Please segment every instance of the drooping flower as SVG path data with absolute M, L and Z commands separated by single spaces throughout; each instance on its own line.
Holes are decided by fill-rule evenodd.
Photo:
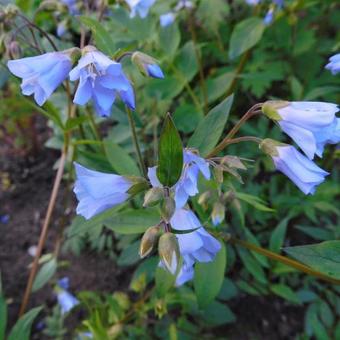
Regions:
M 191 196 L 195 196 L 199 192 L 197 185 L 199 173 L 201 173 L 208 181 L 210 178 L 210 174 L 209 163 L 204 159 L 189 150 L 185 149 L 183 153 L 183 164 L 184 162 L 182 173 L 180 178 L 173 188 L 175 195 L 176 209 L 182 208 L 186 203 L 190 195 Z M 156 171 L 158 167 L 153 167 L 148 169 L 148 176 L 151 183 L 153 187 L 160 187 L 162 186 L 157 177 Z
M 262 111 L 270 118 L 277 121 L 282 130 L 291 137 L 310 159 L 313 159 L 315 154 L 321 157 L 325 145 L 329 143 L 334 144 L 340 142 L 339 119 L 335 115 L 339 110 L 337 105 L 332 103 L 301 101 L 303 102 L 268 101 L 263 106 Z
M 76 195 L 79 202 L 76 210 L 77 214 L 81 215 L 87 219 L 89 219 L 99 213 L 116 205 L 123 203 L 129 196 L 128 190 L 132 187 L 133 183 L 125 177 L 113 174 L 108 174 L 88 169 L 75 162 L 75 166 L 77 179 L 75 183 L 74 192 Z
M 270 139 L 266 139 L 261 143 L 260 147 L 264 152 L 271 156 L 275 165 L 276 169 L 284 174 L 305 194 L 314 194 L 317 186 L 323 182 L 329 173 L 320 168 L 313 162 L 296 150 L 296 148 L 290 145 L 279 143 Z
M 245 0 L 248 5 L 254 5 L 252 6 L 259 4 L 261 0 Z
M 58 285 L 55 289 L 57 297 L 58 303 L 61 309 L 61 313 L 64 314 L 68 313 L 74 307 L 79 304 L 79 301 L 72 294 L 68 292 L 69 284 L 68 278 L 62 278 L 64 279 L 58 281 Z
M 160 16 L 160 24 L 162 27 L 166 27 L 171 25 L 175 21 L 176 15 L 176 14 L 172 12 L 168 12 Z
M 135 107 L 135 101 L 133 89 L 128 79 L 124 73 L 121 64 L 114 61 L 109 58 L 92 46 L 88 46 L 83 50 L 83 54 L 76 67 L 71 70 L 70 75 L 70 80 L 74 81 L 79 79 L 79 84 L 74 99 L 75 104 L 84 105 L 92 98 L 96 111 L 99 115 L 104 116 L 110 115 L 112 105 L 117 95 L 119 95 L 123 102 L 133 110 Z
M 194 5 L 192 1 L 188 0 L 179 0 L 177 4 L 174 9 L 175 11 L 179 11 L 183 9 L 189 9 L 194 7 Z
M 138 14 L 142 19 L 146 17 L 148 14 L 150 7 L 154 4 L 156 0 L 125 0 L 128 5 L 129 5 L 130 9 L 130 17 L 132 18 L 136 16 Z
M 329 63 L 324 67 L 329 70 L 330 70 L 333 75 L 335 75 L 340 72 L 340 53 L 337 54 L 329 58 Z
M 42 106 L 56 89 L 67 77 L 71 69 L 72 65 L 70 54 L 66 52 L 50 52 L 37 56 L 8 61 L 7 65 L 9 69 L 13 74 L 22 79 L 21 88 L 23 94 L 28 96 L 34 94 L 34 99 L 39 106 Z
M 146 54 L 145 54 L 138 51 L 133 53 L 131 59 L 132 61 L 138 68 L 143 75 L 148 76 L 155 78 L 160 78 L 160 79 L 164 78 L 164 75 L 160 67 L 157 62 L 157 60 Z
M 194 274 L 193 266 L 195 262 L 208 262 L 212 261 L 217 253 L 221 248 L 219 241 L 209 234 L 204 228 L 197 217 L 192 211 L 185 209 L 177 209 L 175 212 L 170 221 L 171 227 L 176 230 L 186 231 L 195 230 L 184 234 L 176 234 L 177 240 L 178 240 L 180 253 L 183 259 L 183 264 L 179 273 L 176 279 L 176 285 L 178 286 L 192 279 Z
M 220 224 L 221 224 L 225 217 L 225 207 L 223 203 L 218 201 L 214 203 L 212 212 L 211 217 L 213 225 L 216 226 Z

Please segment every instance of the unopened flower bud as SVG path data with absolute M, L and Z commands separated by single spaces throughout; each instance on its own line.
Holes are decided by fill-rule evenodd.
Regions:
M 164 197 L 161 204 L 161 215 L 165 222 L 169 223 L 170 220 L 174 213 L 176 208 L 176 204 L 174 199 L 173 198 L 168 196 L 169 197 Z
M 226 192 L 223 196 L 223 201 L 227 204 L 233 202 L 233 200 L 234 200 L 236 196 L 234 191 L 232 190 L 230 190 Z
M 278 100 L 274 101 L 275 100 L 271 100 L 265 102 L 262 107 L 262 112 L 269 118 L 273 120 L 278 121 L 282 119 L 282 118 L 278 112 L 278 110 L 285 107 L 289 105 L 289 102 L 287 101 Z
M 149 228 L 148 228 L 144 234 L 141 241 L 139 253 L 140 257 L 143 258 L 149 255 L 153 249 L 155 245 L 159 235 L 160 227 L 158 226 L 154 226 Z
M 39 6 L 39 10 L 53 10 L 61 12 L 66 8 L 68 7 L 60 1 L 56 0 L 43 0 Z
M 211 213 L 212 222 L 214 225 L 215 226 L 219 225 L 224 219 L 225 217 L 225 206 L 220 202 L 216 202 L 213 206 L 212 215 Z
M 201 205 L 206 205 L 207 202 L 211 196 L 211 192 L 209 191 L 207 191 L 203 193 L 199 196 L 198 201 L 198 203 Z
M 11 59 L 16 59 L 20 58 L 21 54 L 21 49 L 17 41 L 11 41 L 8 47 L 8 52 Z
M 179 263 L 180 257 L 180 253 L 178 241 L 175 235 L 169 232 L 167 232 L 160 237 L 158 246 L 159 254 L 161 260 L 165 267 L 170 273 L 174 275 L 177 271 L 177 270 Z
M 136 65 L 139 70 L 143 75 L 148 76 L 155 78 L 164 78 L 164 75 L 162 71 L 157 62 L 157 60 L 143 53 L 137 51 L 133 53 L 131 58 L 132 62 Z
M 157 187 L 153 187 L 147 191 L 144 197 L 144 200 L 143 207 L 146 207 L 153 206 L 160 202 L 164 195 L 164 191 L 163 188 Z

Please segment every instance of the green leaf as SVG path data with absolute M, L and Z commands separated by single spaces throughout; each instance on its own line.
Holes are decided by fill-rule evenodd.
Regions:
M 191 137 L 188 142 L 188 146 L 198 149 L 201 155 L 202 156 L 206 156 L 216 145 L 223 131 L 228 118 L 229 114 L 233 101 L 233 95 L 231 95 L 223 101 L 212 109 L 208 114 L 200 123 L 194 133 Z
M 301 262 L 309 266 L 313 269 L 331 277 L 335 278 L 340 280 L 340 241 L 336 240 L 332 241 L 326 241 L 321 243 L 309 245 L 289 247 L 283 249 L 290 255 Z
M 117 260 L 117 264 L 120 266 L 127 266 L 132 265 L 136 263 L 140 260 L 139 253 L 140 244 L 140 240 L 138 240 L 129 245 L 128 247 L 124 249 Z
M 236 316 L 234 314 L 227 305 L 221 303 L 216 301 L 214 301 L 208 305 L 203 311 L 203 317 L 205 321 L 209 324 L 213 326 L 219 326 L 225 324 L 232 323 L 236 320 Z
M 231 280 L 227 278 L 224 278 L 221 289 L 218 295 L 218 299 L 225 301 L 229 300 L 237 296 L 238 294 L 238 289 L 234 282 Z
M 65 133 L 67 131 L 70 131 L 76 128 L 89 119 L 88 118 L 86 115 L 80 115 L 79 117 L 75 117 L 69 118 L 66 122 L 64 129 Z
M 54 257 L 52 259 L 45 263 L 43 265 L 40 269 L 36 277 L 35 278 L 32 289 L 32 293 L 38 290 L 44 286 L 54 275 L 57 269 L 57 261 Z
M 157 267 L 156 271 L 155 276 L 156 289 L 158 296 L 162 297 L 169 291 L 171 287 L 173 287 L 175 282 L 176 276 L 171 274 L 166 270 L 160 267 Z
M 103 26 L 99 21 L 89 17 L 83 16 L 79 16 L 81 17 L 78 17 L 82 24 L 83 24 L 89 28 L 90 28 L 93 34 L 96 45 L 98 49 L 109 56 L 113 56 L 114 55 L 116 50 L 115 45 L 112 39 L 110 34 Z
M 155 208 L 149 208 L 147 209 L 138 209 L 140 210 L 133 209 L 129 209 L 105 219 L 104 223 L 106 227 L 118 233 L 123 234 L 134 234 L 143 233 L 148 228 L 159 223 L 160 217 L 158 210 Z
M 174 24 L 161 28 L 160 32 L 159 33 L 159 43 L 161 48 L 165 53 L 165 54 L 171 58 L 173 58 L 179 46 L 181 38 L 180 31 L 176 22 Z
M 307 235 L 319 241 L 326 241 L 331 239 L 335 237 L 334 236 L 333 234 L 330 230 L 323 228 L 314 227 L 304 226 L 295 226 L 295 228 L 301 231 Z
M 285 238 L 288 222 L 290 218 L 291 217 L 286 217 L 279 223 L 271 234 L 269 244 L 269 249 L 274 252 L 280 252 L 280 250 L 283 244 Z
M 0 339 L 5 339 L 5 334 L 7 322 L 7 306 L 5 298 L 3 295 L 0 295 Z
M 249 273 L 250 273 L 260 282 L 264 284 L 267 284 L 267 280 L 264 271 L 260 265 L 251 254 L 250 252 L 242 248 L 238 247 L 237 248 L 238 252 L 242 262 Z
M 133 158 L 129 155 L 127 151 L 122 148 L 115 143 L 113 143 L 110 139 L 106 138 L 104 141 L 104 146 L 107 158 L 113 168 L 118 174 L 123 175 L 127 175 L 140 176 L 140 172 L 136 163 Z
M 257 17 L 251 17 L 253 18 L 248 18 L 238 23 L 235 27 L 233 31 L 230 39 L 229 54 L 229 59 L 234 59 L 242 54 L 257 44 L 261 38 L 265 28 L 265 26 L 262 19 Z
M 175 60 L 175 64 L 177 68 L 189 83 L 199 70 L 198 65 L 195 53 L 195 46 L 193 42 L 192 41 L 188 41 L 180 50 Z
M 31 310 L 23 315 L 16 323 L 13 327 L 9 335 L 7 340 L 29 340 L 30 338 L 31 328 L 33 323 L 35 319 L 42 309 L 42 307 L 36 307 Z
M 230 87 L 235 77 L 235 73 L 233 72 L 228 72 L 213 78 L 208 78 L 207 81 L 207 86 L 208 102 L 210 103 L 216 100 L 222 96 L 223 95 L 227 93 L 227 91 Z
M 275 294 L 291 302 L 298 304 L 300 304 L 300 300 L 299 298 L 293 290 L 289 287 L 283 284 L 274 284 L 270 286 L 270 290 Z
M 195 292 L 199 306 L 203 308 L 207 306 L 212 302 L 219 292 L 222 286 L 227 259 L 226 254 L 226 250 L 225 245 L 221 242 L 221 250 L 217 254 L 215 258 L 212 262 L 204 263 L 198 262 L 195 267 L 194 286 Z
M 275 210 L 266 206 L 264 201 L 259 198 L 255 196 L 243 193 L 237 192 L 236 195 L 237 198 L 246 202 L 251 205 L 258 210 L 266 212 L 271 212 L 275 211 Z
M 181 175 L 183 166 L 183 148 L 180 136 L 170 116 L 169 113 L 166 117 L 163 128 L 160 138 L 159 143 L 158 156 L 159 154 L 159 164 L 157 168 L 157 176 L 159 180 L 164 186 L 171 187 L 176 184 Z

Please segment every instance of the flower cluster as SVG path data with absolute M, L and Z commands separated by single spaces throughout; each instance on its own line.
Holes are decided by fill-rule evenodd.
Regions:
M 112 60 L 92 46 L 87 46 L 81 50 L 74 48 L 61 52 L 52 52 L 37 56 L 8 61 L 8 67 L 11 72 L 22 79 L 21 89 L 24 95 L 34 95 L 35 102 L 40 106 L 44 104 L 51 95 L 67 78 L 74 82 L 78 82 L 77 88 L 73 102 L 79 105 L 84 105 L 91 100 L 98 115 L 103 116 L 109 116 L 113 104 L 118 96 L 130 109 L 135 109 L 135 97 L 133 87 L 124 72 L 121 63 Z M 148 62 L 144 64 L 148 71 L 147 75 L 156 78 L 160 78 L 164 77 L 163 73 L 153 58 L 149 57 Z M 77 64 L 72 70 L 72 65 L 76 59 Z
M 61 314 L 65 314 L 67 313 L 77 305 L 79 304 L 79 301 L 68 291 L 69 289 L 69 280 L 66 276 L 58 281 L 55 291 L 57 296 L 58 303 L 61 309 Z
M 200 172 L 206 179 L 210 179 L 209 163 L 191 150 L 183 150 L 184 165 L 181 176 L 177 183 L 170 190 L 170 195 L 174 196 L 175 205 L 168 221 L 168 227 L 181 232 L 174 234 L 167 232 L 160 237 L 159 248 L 161 260 L 160 265 L 165 267 L 172 273 L 177 275 L 176 284 L 180 285 L 193 278 L 193 268 L 195 261 L 208 262 L 213 260 L 216 254 L 220 249 L 220 243 L 206 231 L 194 213 L 185 206 L 189 198 L 198 194 L 198 179 Z M 77 177 L 74 190 L 78 199 L 77 213 L 88 219 L 99 213 L 128 199 L 133 190 L 133 182 L 129 178 L 112 174 L 107 174 L 87 169 L 79 164 L 75 164 Z M 158 237 L 160 226 L 148 228 L 142 239 L 140 253 L 141 257 L 145 257 L 151 252 Z M 152 193 L 157 196 L 160 200 L 164 189 L 156 176 L 156 167 L 148 168 L 148 174 L 151 186 L 156 189 Z M 182 258 L 182 267 L 178 266 L 180 257 Z M 148 197 L 147 201 L 152 202 Z
M 277 169 L 285 174 L 298 186 L 300 190 L 306 194 L 313 194 L 317 185 L 323 182 L 328 173 L 319 167 L 312 161 L 315 155 L 322 157 L 323 152 L 326 144 L 335 144 L 340 142 L 340 118 L 336 118 L 336 114 L 339 110 L 337 105 L 332 103 L 314 102 L 296 102 L 274 101 L 268 101 L 263 105 L 262 110 L 265 115 L 276 122 L 285 133 L 290 136 L 306 155 L 306 157 L 298 151 L 292 146 L 276 142 L 267 138 L 261 143 L 260 148 L 272 157 L 275 165 Z

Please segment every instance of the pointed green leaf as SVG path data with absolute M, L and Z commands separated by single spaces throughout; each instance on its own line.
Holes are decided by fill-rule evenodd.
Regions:
M 31 310 L 23 315 L 16 323 L 13 327 L 8 337 L 8 340 L 29 340 L 30 338 L 31 328 L 33 323 L 35 319 L 42 309 L 42 307 L 36 307 Z
M 99 21 L 89 17 L 84 16 L 80 16 L 79 19 L 81 23 L 88 27 L 92 31 L 96 45 L 102 52 L 110 56 L 114 55 L 116 50 L 115 45 L 111 37 L 111 35 L 103 26 Z
M 301 262 L 307 265 L 313 269 L 336 279 L 340 279 L 340 240 L 335 240 L 333 241 L 326 241 L 321 243 L 309 245 L 289 247 L 283 249 L 290 255 Z
M 158 296 L 162 297 L 169 291 L 171 287 L 173 287 L 175 282 L 176 276 L 171 274 L 166 270 L 160 267 L 157 267 L 156 271 L 155 276 L 156 289 Z
M 257 17 L 251 17 L 253 18 L 248 18 L 238 23 L 235 27 L 233 31 L 230 39 L 229 54 L 229 59 L 234 59 L 242 54 L 257 44 L 257 43 L 261 38 L 263 34 L 265 27 L 262 19 Z
M 139 176 L 140 172 L 136 163 L 134 159 L 128 154 L 126 150 L 125 150 L 115 143 L 110 140 L 106 138 L 104 141 L 104 146 L 106 155 L 108 160 L 116 172 L 121 175 L 128 175 Z
M 180 178 L 183 166 L 183 149 L 181 140 L 178 132 L 172 120 L 170 115 L 168 114 L 166 118 L 160 138 L 158 151 L 159 155 L 159 164 L 157 170 L 157 176 L 160 182 L 165 186 L 172 187 L 178 180 Z
M 269 247 L 270 250 L 275 252 L 279 252 L 283 244 L 285 238 L 288 222 L 291 216 L 287 216 L 289 217 L 284 218 L 276 227 L 271 234 L 270 238 Z
M 212 302 L 219 292 L 222 286 L 226 265 L 227 260 L 226 251 L 225 245 L 221 243 L 221 250 L 217 254 L 215 258 L 212 262 L 204 263 L 197 263 L 195 267 L 194 286 L 195 291 L 198 303 L 201 308 L 205 308 L 207 306 Z
M 45 263 L 43 265 L 40 269 L 36 277 L 35 278 L 32 289 L 32 293 L 38 290 L 44 286 L 54 275 L 57 269 L 57 262 L 55 258 L 52 258 L 52 259 Z
M 275 294 L 287 300 L 288 301 L 298 304 L 300 304 L 301 303 L 299 298 L 296 294 L 290 287 L 283 284 L 274 284 L 270 286 L 270 290 Z
M 223 101 L 212 109 L 208 114 L 200 123 L 194 133 L 191 137 L 188 142 L 188 146 L 198 149 L 202 156 L 206 156 L 216 145 L 223 131 L 228 118 L 229 114 L 233 101 L 233 95 L 231 95 Z

